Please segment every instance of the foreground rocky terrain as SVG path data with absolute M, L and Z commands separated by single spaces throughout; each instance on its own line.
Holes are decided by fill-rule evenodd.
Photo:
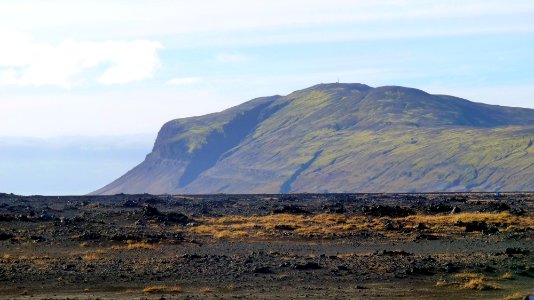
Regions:
M 534 289 L 534 193 L 495 194 L 306 194 L 284 195 L 223 195 L 168 196 L 136 195 L 62 197 L 24 197 L 0 193 L 0 298 L 33 299 L 95 299 L 225 298 L 290 299 L 297 298 L 378 299 L 522 299 Z

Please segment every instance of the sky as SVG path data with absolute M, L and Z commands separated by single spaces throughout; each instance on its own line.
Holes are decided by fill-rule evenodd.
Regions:
M 240 0 L 106 1 L 61 1 L 1 0 L 0 6 L 0 191 L 50 194 L 87 193 L 116 178 L 142 160 L 149 151 L 161 125 L 172 119 L 219 111 L 256 97 L 287 93 L 320 83 L 340 81 L 365 83 L 372 86 L 399 85 L 418 88 L 431 93 L 448 94 L 490 104 L 534 108 L 534 2 L 526 0 L 474 0 L 454 1 L 400 0 L 346 1 L 291 0 L 249 1 Z

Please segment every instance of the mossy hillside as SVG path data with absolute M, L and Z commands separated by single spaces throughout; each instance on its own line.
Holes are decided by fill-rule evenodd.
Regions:
M 153 152 L 159 152 L 164 155 L 170 152 L 171 158 L 177 158 L 176 155 L 182 155 L 184 159 L 188 159 L 190 155 L 207 143 L 208 137 L 212 134 L 226 134 L 225 130 L 225 126 L 240 116 L 259 107 L 265 106 L 280 97 L 274 96 L 272 97 L 264 97 L 255 99 L 247 102 L 239 106 L 231 108 L 219 113 L 210 114 L 203 116 L 186 118 L 173 120 L 165 124 L 160 131 L 154 147 Z
M 292 192 L 362 192 L 534 190 L 534 110 L 485 105 L 450 96 L 431 95 L 419 90 L 400 87 L 387 87 L 373 88 L 359 84 L 322 84 L 279 97 L 260 98 L 219 113 L 171 121 L 164 126 L 160 132 L 153 151 L 142 165 L 151 166 L 156 163 L 179 161 L 181 165 L 180 171 L 157 177 L 152 173 L 127 174 L 132 180 L 124 178 L 115 183 L 116 190 L 131 191 L 135 181 L 169 181 L 173 184 L 156 184 L 168 187 L 161 193 L 205 193 L 209 192 L 266 193 L 279 192 L 289 187 Z
M 308 170 L 304 172 L 294 186 L 297 189 L 304 190 L 325 181 L 326 176 L 331 184 L 323 185 L 334 191 L 375 191 L 386 190 L 390 191 L 483 190 L 513 189 L 521 183 L 521 189 L 531 188 L 525 178 L 534 178 L 534 156 L 531 151 L 523 151 L 529 143 L 528 137 L 515 136 L 514 129 L 510 129 L 505 135 L 496 134 L 493 130 L 476 134 L 467 132 L 463 134 L 415 130 L 418 136 L 417 143 L 410 142 L 415 132 L 405 132 L 404 143 L 399 143 L 399 136 L 404 132 L 393 131 L 374 136 L 356 133 L 346 139 L 352 141 L 344 146 L 338 140 L 334 147 L 328 147 Z M 345 188 L 341 182 L 347 179 L 352 183 Z M 355 142 L 359 146 L 351 147 Z

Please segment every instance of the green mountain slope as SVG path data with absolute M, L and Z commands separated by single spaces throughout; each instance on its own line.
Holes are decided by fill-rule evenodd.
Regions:
M 114 182 L 99 190 L 95 194 L 136 193 L 216 193 L 344 192 L 483 191 L 506 190 L 534 190 L 534 110 L 481 104 L 450 96 L 432 95 L 416 89 L 392 86 L 374 88 L 360 84 L 320 84 L 288 95 L 259 98 L 219 113 L 170 121 L 161 128 L 152 151 L 142 163 Z

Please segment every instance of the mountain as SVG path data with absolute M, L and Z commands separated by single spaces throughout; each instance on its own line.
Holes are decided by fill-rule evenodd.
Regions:
M 534 190 L 534 110 L 482 104 L 451 96 L 429 94 L 420 90 L 397 86 L 370 87 L 366 85 L 334 83 L 318 85 L 283 96 L 258 98 L 218 113 L 169 121 L 161 128 L 152 151 L 143 162 L 118 179 L 93 194 L 135 193 L 260 193 L 313 192 L 394 192 Z

